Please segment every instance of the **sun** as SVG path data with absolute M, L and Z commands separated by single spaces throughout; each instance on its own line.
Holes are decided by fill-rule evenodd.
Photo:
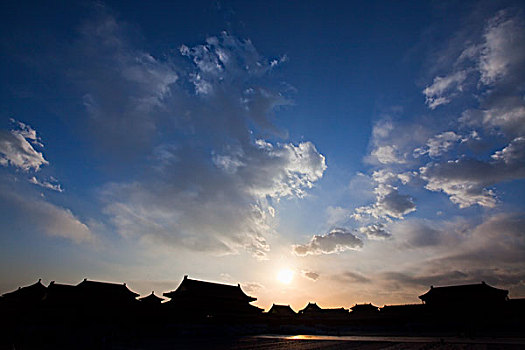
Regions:
M 292 282 L 294 275 L 294 274 L 293 270 L 289 269 L 282 269 L 277 273 L 277 277 L 278 281 L 284 284 L 289 284 Z

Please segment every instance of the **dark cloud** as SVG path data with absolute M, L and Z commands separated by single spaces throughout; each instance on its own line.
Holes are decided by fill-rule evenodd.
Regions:
M 326 235 L 314 235 L 308 244 L 300 245 L 294 245 L 293 248 L 294 253 L 299 256 L 312 255 L 329 254 L 342 252 L 348 250 L 358 250 L 363 246 L 363 242 L 346 228 L 336 228 L 331 230 Z
M 319 273 L 314 272 L 312 271 L 302 270 L 301 272 L 303 277 L 304 277 L 313 281 L 314 281 L 318 280 L 320 276 Z
M 408 195 L 404 195 L 400 194 L 397 188 L 391 185 L 379 184 L 374 191 L 376 195 L 376 201 L 373 205 L 356 208 L 355 211 L 354 218 L 361 219 L 363 215 L 371 216 L 375 218 L 386 218 L 384 219 L 392 218 L 403 219 L 404 216 L 416 210 L 416 206 L 412 198 Z
M 467 274 L 460 271 L 452 271 L 444 273 L 429 275 L 420 275 L 416 276 L 409 274 L 405 273 L 393 272 L 388 272 L 382 273 L 380 277 L 384 280 L 389 281 L 394 281 L 407 286 L 419 286 L 442 285 L 446 285 L 461 284 L 470 281 Z
M 347 281 L 353 283 L 369 283 L 373 281 L 369 278 L 361 274 L 360 273 L 347 271 L 343 273 L 339 276 L 337 276 L 338 279 L 342 279 L 343 281 Z
M 364 227 L 360 227 L 360 232 L 364 234 L 370 239 L 380 240 L 385 239 L 390 237 L 391 235 L 386 229 L 385 225 L 383 224 L 373 224 L 375 225 L 371 225 Z

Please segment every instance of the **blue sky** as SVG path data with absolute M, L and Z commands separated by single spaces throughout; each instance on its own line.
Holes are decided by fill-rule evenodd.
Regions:
M 240 284 L 263 308 L 280 301 L 298 308 L 313 300 L 324 306 L 350 306 L 357 302 L 411 303 L 430 286 L 484 281 L 510 290 L 511 297 L 525 297 L 524 277 L 525 113 L 524 92 L 525 34 L 523 6 L 518 2 L 288 2 L 202 1 L 189 4 L 158 2 L 5 2 L 1 4 L 0 159 L 0 291 L 7 291 L 41 278 L 74 284 L 84 277 L 123 282 L 142 294 L 175 289 L 184 274 L 203 279 Z M 289 285 L 275 278 L 282 269 L 292 270 L 294 279 Z

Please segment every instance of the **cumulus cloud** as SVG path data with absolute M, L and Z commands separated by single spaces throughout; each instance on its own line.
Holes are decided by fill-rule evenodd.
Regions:
M 476 204 L 481 206 L 492 207 L 496 206 L 496 199 L 494 191 L 488 187 L 500 182 L 518 179 L 525 177 L 525 160 L 522 156 L 524 153 L 523 148 L 525 144 L 520 138 L 517 138 L 506 147 L 493 155 L 493 161 L 487 162 L 474 159 L 464 158 L 444 163 L 431 163 L 421 168 L 420 171 L 422 179 L 427 181 L 426 189 L 433 191 L 442 191 L 448 195 L 451 201 L 459 205 L 460 208 L 468 207 Z
M 292 144 L 276 145 L 267 143 L 267 148 L 249 147 L 241 161 L 245 164 L 234 173 L 210 167 L 210 163 L 215 164 L 207 157 L 194 151 L 190 154 L 181 151 L 175 164 L 168 163 L 150 175 L 156 180 L 152 182 L 133 183 L 109 186 L 105 193 L 105 199 L 108 203 L 106 210 L 122 235 L 129 237 L 148 237 L 175 246 L 183 246 L 197 250 L 207 250 L 219 253 L 235 253 L 241 246 L 262 259 L 269 248 L 264 237 L 274 231 L 271 222 L 276 211 L 267 201 L 293 196 L 302 197 L 324 171 L 324 158 L 314 150 L 313 145 L 300 144 L 296 146 Z
M 517 137 L 509 143 L 506 147 L 501 150 L 494 153 L 491 157 L 497 161 L 502 161 L 507 164 L 511 164 L 519 162 L 523 162 L 525 159 L 525 137 Z
M 469 109 L 464 112 L 459 120 L 466 125 L 473 126 L 482 126 L 488 131 L 494 133 L 503 133 L 512 137 L 521 135 L 525 135 L 525 101 L 520 97 L 515 96 L 511 97 L 500 98 L 489 107 L 484 109 Z
M 366 235 L 369 239 L 380 240 L 385 239 L 390 237 L 391 235 L 386 229 L 386 228 L 384 224 L 373 224 L 375 225 L 371 225 L 364 227 L 362 227 L 359 229 L 362 234 Z
M 319 278 L 320 277 L 319 273 L 311 271 L 306 270 L 302 270 L 301 272 L 302 276 L 313 281 L 317 281 Z
M 28 198 L 5 189 L 1 189 L 0 194 L 1 202 L 3 211 L 9 213 L 12 221 L 17 223 L 17 227 L 30 231 L 42 232 L 50 236 L 63 238 L 74 241 L 76 243 L 96 243 L 96 237 L 91 231 L 88 226 L 81 221 L 68 209 L 57 206 L 41 199 L 32 198 Z
M 126 37 L 126 26 L 104 13 L 97 21 L 87 24 L 82 33 L 81 41 L 91 61 L 79 68 L 80 84 L 86 91 L 86 107 L 92 121 L 104 124 L 102 136 L 97 129 L 94 133 L 110 142 L 98 145 L 109 149 L 134 150 L 147 154 L 148 163 L 139 177 L 129 182 L 106 184 L 101 192 L 105 212 L 117 232 L 125 237 L 161 244 L 173 249 L 183 248 L 220 254 L 236 254 L 246 250 L 259 259 L 264 259 L 269 249 L 266 237 L 274 232 L 276 211 L 273 203 L 286 198 L 302 198 L 322 177 L 326 168 L 326 160 L 313 143 L 306 141 L 297 143 L 286 141 L 286 132 L 274 124 L 275 113 L 282 107 L 289 105 L 290 101 L 280 89 L 283 85 L 274 83 L 271 76 L 275 62 L 260 55 L 250 41 L 239 39 L 225 32 L 208 38 L 202 44 L 191 47 L 182 44 L 178 52 L 161 59 L 133 46 Z M 280 139 L 271 142 L 266 139 Z
M 376 194 L 376 202 L 371 205 L 356 208 L 353 217 L 358 220 L 362 219 L 363 215 L 387 219 L 391 218 L 402 219 L 408 214 L 416 210 L 416 206 L 412 198 L 408 195 L 404 195 L 400 194 L 397 188 L 391 185 L 379 184 L 374 191 Z
M 493 186 L 504 181 L 509 181 L 525 177 L 525 155 L 523 138 L 525 134 L 525 103 L 522 96 L 522 82 L 525 75 L 525 26 L 522 18 L 509 10 L 502 10 L 488 20 L 480 37 L 471 39 L 475 43 L 468 46 L 455 63 L 465 68 L 461 71 L 471 74 L 477 73 L 479 80 L 478 85 L 468 87 L 480 96 L 478 108 L 469 108 L 461 113 L 455 125 L 464 129 L 480 127 L 485 134 L 485 142 L 495 148 L 502 140 L 508 142 L 507 146 L 482 159 L 461 155 L 457 158 L 443 162 L 433 162 L 420 167 L 420 177 L 427 182 L 425 188 L 431 191 L 441 191 L 447 194 L 452 202 L 463 208 L 478 205 L 486 207 L 495 207 L 497 203 L 496 192 Z M 473 139 L 481 139 L 475 128 L 468 136 L 462 136 L 453 130 L 440 133 L 428 140 L 425 146 L 414 149 L 414 157 L 427 154 L 434 159 L 455 148 L 458 144 L 467 143 Z M 461 76 L 457 76 L 460 82 L 466 80 Z
M 465 142 L 469 140 L 453 131 L 447 131 L 438 134 L 434 136 L 428 140 L 425 147 L 417 148 L 414 151 L 414 156 L 418 156 L 427 154 L 431 157 L 438 157 L 443 154 L 455 147 L 458 142 Z
M 399 153 L 395 145 L 383 145 L 385 146 L 380 146 L 375 149 L 370 154 L 377 159 L 380 163 L 384 164 L 401 163 L 406 163 L 405 159 Z
M 38 171 L 41 166 L 49 164 L 41 152 L 36 151 L 33 146 L 38 146 L 43 147 L 38 138 L 36 131 L 29 126 L 23 123 L 10 120 L 17 125 L 14 129 L 9 132 L 0 129 L 0 164 L 4 166 L 12 166 L 26 172 L 31 170 Z
M 349 250 L 358 250 L 363 246 L 363 242 L 350 231 L 344 228 L 334 228 L 324 235 L 314 235 L 308 244 L 301 245 L 293 245 L 293 252 L 299 256 L 314 255 L 338 253 Z

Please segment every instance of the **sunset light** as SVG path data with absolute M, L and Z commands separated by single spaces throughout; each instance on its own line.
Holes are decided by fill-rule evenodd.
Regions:
M 294 274 L 293 270 L 289 269 L 282 269 L 277 273 L 277 277 L 278 281 L 284 284 L 289 284 L 292 282 L 294 275 Z
M 76 339 L 88 339 L 90 344 L 117 344 L 121 348 L 157 348 L 273 348 L 257 336 L 277 334 L 293 337 L 275 342 L 298 350 L 316 346 L 312 335 L 432 335 L 435 348 L 451 336 L 470 346 L 471 335 L 492 341 L 492 336 L 518 337 L 525 346 L 525 292 L 525 0 L 363 1 L 293 1 L 271 0 L 128 1 L 106 0 L 58 1 L 0 1 L 0 316 L 1 348 L 37 347 L 44 339 L 48 348 L 76 348 Z M 296 347 L 290 339 L 301 340 L 305 348 Z M 245 344 L 244 335 L 256 336 Z M 59 346 L 46 343 L 55 338 Z

